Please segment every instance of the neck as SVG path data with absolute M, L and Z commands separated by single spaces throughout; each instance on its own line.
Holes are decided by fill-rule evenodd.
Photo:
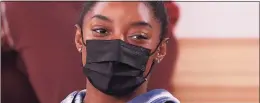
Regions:
M 84 101 L 84 103 L 127 103 L 125 102 L 129 101 L 135 97 L 144 93 L 147 92 L 146 87 L 146 82 L 144 83 L 139 87 L 132 93 L 129 95 L 122 97 L 114 97 L 106 94 L 98 90 L 87 80 L 87 84 L 86 89 L 87 87 L 87 91 Z

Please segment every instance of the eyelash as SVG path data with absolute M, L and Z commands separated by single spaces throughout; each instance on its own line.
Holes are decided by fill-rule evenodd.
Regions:
M 94 28 L 93 30 L 92 28 L 93 35 L 97 36 L 98 37 L 104 37 L 108 35 L 109 35 L 109 30 L 108 30 L 104 28 Z M 135 33 L 132 35 L 128 37 L 131 37 L 131 39 L 139 41 L 141 40 L 145 40 L 149 39 L 146 33 L 140 32 L 142 33 Z
M 131 36 L 129 36 L 135 40 L 147 40 L 148 39 L 147 34 L 143 33 L 137 33 Z
M 107 36 L 109 33 L 107 29 L 101 28 L 94 28 L 96 29 L 92 29 L 93 34 L 96 36 L 103 37 L 103 36 Z M 103 30 L 104 33 L 102 33 Z

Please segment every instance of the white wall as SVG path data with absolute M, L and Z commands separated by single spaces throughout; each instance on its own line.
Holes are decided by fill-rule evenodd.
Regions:
M 203 37 L 210 38 L 259 38 L 259 3 L 253 2 L 176 2 L 176 3 L 179 7 L 181 12 L 180 19 L 178 25 L 176 29 L 176 33 L 177 37 L 182 38 L 192 37 L 193 38 L 205 38 Z

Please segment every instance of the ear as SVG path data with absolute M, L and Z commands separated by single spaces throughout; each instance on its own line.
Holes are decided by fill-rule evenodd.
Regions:
M 79 52 L 81 52 L 82 51 L 83 43 L 82 39 L 81 28 L 77 25 L 75 25 L 76 29 L 75 40 L 76 47 Z
M 169 38 L 165 38 L 165 40 L 164 38 L 159 48 L 158 49 L 157 55 L 156 58 L 157 63 L 160 63 L 163 59 L 165 57 L 167 49 L 167 45 Z

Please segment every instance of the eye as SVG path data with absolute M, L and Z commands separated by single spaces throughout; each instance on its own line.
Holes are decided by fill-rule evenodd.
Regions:
M 94 28 L 96 29 L 92 29 L 93 35 L 98 36 L 107 36 L 109 33 L 107 29 L 101 28 Z
M 130 37 L 135 40 L 147 40 L 148 38 L 148 37 L 145 33 L 141 33 L 139 34 L 135 34 L 131 36 Z

